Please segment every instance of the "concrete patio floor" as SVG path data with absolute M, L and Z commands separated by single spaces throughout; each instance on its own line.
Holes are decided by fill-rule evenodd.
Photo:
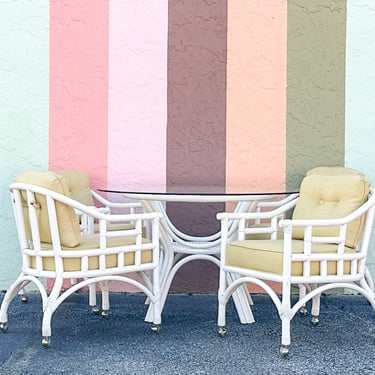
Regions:
M 274 374 L 375 374 L 375 313 L 364 297 L 355 295 L 330 295 L 322 297 L 321 310 L 321 323 L 315 327 L 310 324 L 309 317 L 295 316 L 292 322 L 292 343 L 290 356 L 283 358 L 279 356 L 279 349 L 281 325 L 271 300 L 266 295 L 255 295 L 253 310 L 256 322 L 249 325 L 241 325 L 231 302 L 228 306 L 227 321 L 228 335 L 224 338 L 218 337 L 216 325 L 217 299 L 216 295 L 169 295 L 163 314 L 163 321 L 159 334 L 152 333 L 149 324 L 142 321 L 146 308 L 142 294 L 111 293 L 111 312 L 107 319 L 93 314 L 87 305 L 88 297 L 86 292 L 78 292 L 62 304 L 53 317 L 51 346 L 47 349 L 41 346 L 41 300 L 37 293 L 29 293 L 29 303 L 23 304 L 18 297 L 11 305 L 9 312 L 9 330 L 5 333 L 0 333 L 0 375 L 80 374 L 121 374 L 125 375 L 152 374 Z M 0 293 L 0 302 L 5 294 Z

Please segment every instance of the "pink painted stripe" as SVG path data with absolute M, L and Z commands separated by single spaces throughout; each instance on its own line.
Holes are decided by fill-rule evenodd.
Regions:
M 151 183 L 165 186 L 166 178 L 166 137 L 167 115 L 167 44 L 168 0 L 145 0 L 143 1 L 110 1 L 109 98 L 108 173 L 108 186 L 112 188 L 125 188 L 146 185 Z
M 226 183 L 229 190 L 231 185 L 244 186 L 260 191 L 270 189 L 283 190 L 285 186 L 286 102 L 287 22 L 287 2 L 283 0 L 268 0 L 255 2 L 246 0 L 228 1 L 228 54 L 227 77 L 227 114 Z
M 105 186 L 107 175 L 107 135 L 108 69 L 108 30 L 109 8 L 107 0 L 97 0 L 93 2 L 85 0 L 50 0 L 50 128 L 49 151 L 49 165 L 50 169 L 63 168 L 78 168 L 86 171 L 90 174 L 92 187 Z

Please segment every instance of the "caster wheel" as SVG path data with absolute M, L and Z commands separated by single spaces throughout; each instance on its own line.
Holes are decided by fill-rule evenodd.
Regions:
M 311 322 L 313 326 L 317 326 L 319 324 L 320 320 L 319 321 L 319 316 L 312 316 L 311 318 Z
M 151 327 L 151 331 L 154 333 L 159 333 L 160 329 L 160 325 L 156 324 L 152 324 Z
M 21 301 L 22 303 L 26 303 L 30 300 L 29 299 L 26 295 L 22 295 L 21 297 Z
M 224 326 L 220 326 L 218 329 L 218 333 L 219 337 L 223 337 L 222 338 L 226 336 L 227 332 L 226 328 Z
M 101 314 L 100 313 L 100 310 L 98 306 L 94 305 L 93 307 L 92 305 L 92 312 L 97 315 Z
M 308 311 L 306 307 L 301 307 L 299 311 L 299 314 L 302 316 L 306 316 L 308 313 Z
M 42 346 L 46 348 L 48 348 L 50 345 L 51 341 L 49 336 L 44 336 L 42 340 Z
M 101 315 L 103 318 L 107 318 L 109 314 L 109 310 L 103 310 L 101 311 Z
M 288 345 L 281 345 L 280 348 L 280 355 L 281 353 L 282 357 L 284 357 L 288 356 L 290 351 L 290 346 Z
M 8 328 L 8 324 L 7 322 L 4 322 L 0 323 L 0 330 L 3 332 L 7 332 Z

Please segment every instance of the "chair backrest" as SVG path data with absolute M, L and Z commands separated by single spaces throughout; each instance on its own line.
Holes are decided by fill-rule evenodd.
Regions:
M 86 172 L 80 170 L 76 170 L 70 169 L 72 170 L 55 170 L 54 173 L 58 174 L 64 177 L 66 183 L 70 191 L 71 197 L 79 202 L 89 206 L 94 206 L 94 200 L 90 189 L 90 185 L 89 176 Z
M 56 202 L 57 223 L 60 235 L 60 241 L 61 245 L 69 247 L 74 247 L 80 244 L 81 240 L 81 231 L 77 215 L 72 208 L 60 202 Z M 16 177 L 16 182 L 26 183 L 46 188 L 71 198 L 70 191 L 65 181 L 64 177 L 51 171 L 27 171 Z M 33 206 L 36 210 L 39 230 L 40 242 L 52 243 L 52 239 L 46 198 L 40 194 L 36 194 Z M 27 203 L 26 197 L 24 192 L 22 197 L 23 213 L 25 219 L 26 231 L 30 236 L 30 226 L 29 209 Z
M 348 215 L 367 201 L 370 190 L 370 183 L 363 174 L 354 169 L 342 167 L 321 167 L 312 169 L 308 172 L 302 182 L 300 189 L 300 196 L 293 213 L 293 219 L 327 219 L 340 218 Z M 365 217 L 361 217 L 348 225 L 345 246 L 355 248 L 362 234 Z M 313 235 L 318 236 L 337 236 L 339 229 L 336 227 L 318 227 L 313 229 Z M 293 239 L 304 239 L 304 228 L 294 228 L 293 233 Z

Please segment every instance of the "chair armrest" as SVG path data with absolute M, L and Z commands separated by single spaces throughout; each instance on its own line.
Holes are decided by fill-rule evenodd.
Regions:
M 92 190 L 91 191 L 91 192 L 94 198 L 99 202 L 105 206 L 109 208 L 126 208 L 130 209 L 135 208 L 142 208 L 142 206 L 140 202 L 113 202 L 108 200 L 99 194 Z
M 288 211 L 296 205 L 298 199 L 298 195 L 292 198 L 293 199 L 279 207 L 273 210 L 260 212 L 246 212 L 242 213 L 220 212 L 216 216 L 218 220 L 228 219 L 229 220 L 246 220 L 267 219 L 271 219 L 274 217 L 280 216 Z
M 217 214 L 217 219 L 221 221 L 221 240 L 225 242 L 235 240 L 244 240 L 247 235 L 261 234 L 270 239 L 276 239 L 278 230 L 279 228 L 278 223 L 283 217 L 284 219 L 286 213 L 295 206 L 298 200 L 298 194 L 294 194 L 291 198 L 286 198 L 282 201 L 287 202 L 272 210 L 260 212 L 258 211 L 239 213 L 222 212 Z M 258 225 L 262 219 L 267 221 L 267 225 Z M 228 230 L 231 221 L 232 223 L 230 233 Z M 249 223 L 250 220 L 253 223 Z

